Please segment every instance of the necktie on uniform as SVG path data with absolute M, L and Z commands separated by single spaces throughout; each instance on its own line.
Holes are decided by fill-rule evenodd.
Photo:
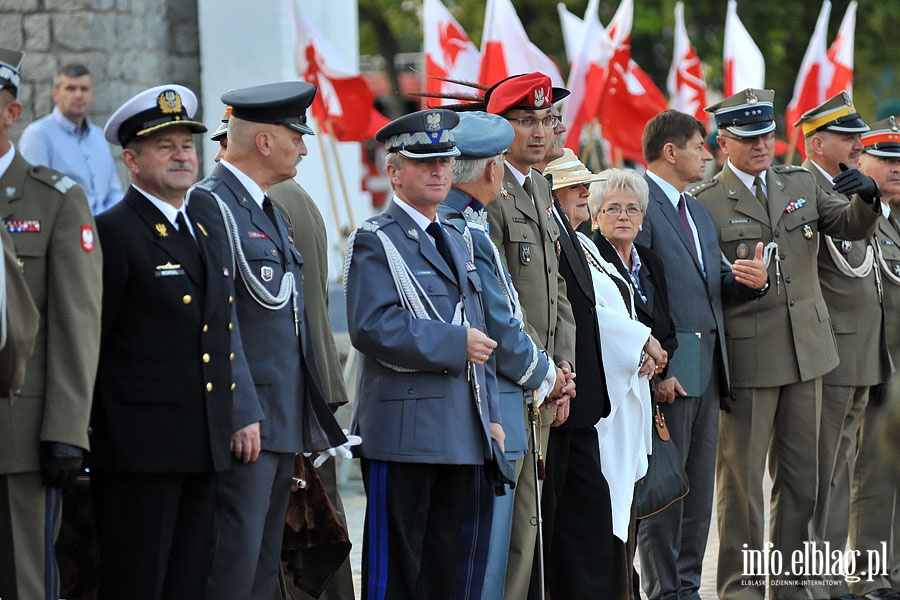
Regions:
M 188 240 L 193 244 L 196 245 L 196 241 L 191 232 L 187 224 L 184 213 L 185 212 L 179 211 L 176 217 L 175 223 L 176 223 L 179 234 L 184 238 Z
M 434 239 L 436 248 L 452 271 L 453 269 L 453 261 L 446 243 L 443 232 L 439 223 L 437 222 L 433 222 L 426 227 L 426 231 Z
M 266 194 L 263 201 L 262 208 L 265 213 L 269 219 L 275 229 L 278 230 L 277 219 L 275 215 L 274 205 Z
M 767 201 L 765 192 L 763 190 L 763 186 L 761 178 L 758 176 L 754 178 L 755 195 L 756 197 L 763 207 L 767 207 Z
M 522 187 L 533 201 L 534 196 L 533 195 L 533 190 L 531 177 L 526 177 L 524 181 Z

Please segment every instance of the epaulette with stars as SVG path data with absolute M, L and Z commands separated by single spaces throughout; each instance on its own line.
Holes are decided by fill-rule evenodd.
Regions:
M 64 195 L 70 191 L 77 183 L 67 176 L 48 168 L 39 166 L 35 166 L 29 171 L 35 179 L 52 187 L 59 193 Z
M 687 190 L 689 194 L 696 197 L 700 193 L 701 193 L 715 185 L 718 181 L 714 178 L 710 178 L 702 182 Z

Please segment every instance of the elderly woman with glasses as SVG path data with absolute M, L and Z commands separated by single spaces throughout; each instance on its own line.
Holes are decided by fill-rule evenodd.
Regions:
M 573 231 L 590 220 L 588 183 L 594 182 L 591 187 L 602 184 L 608 173 L 592 174 L 577 158 L 571 150 L 566 149 L 563 157 L 548 164 L 544 174 L 552 178 L 552 189 L 572 229 L 565 228 L 577 249 L 582 253 L 590 273 L 600 340 L 603 381 L 608 393 L 610 409 L 608 415 L 595 424 L 599 443 L 601 469 L 608 484 L 612 514 L 612 529 L 615 539 L 614 547 L 615 599 L 629 600 L 636 597 L 632 579 L 635 531 L 634 493 L 636 484 L 646 473 L 651 445 L 651 399 L 649 379 L 663 370 L 668 356 L 651 334 L 651 328 L 637 320 L 635 293 L 629 279 L 607 260 L 587 236 Z M 578 372 L 583 375 L 586 367 L 579 363 Z

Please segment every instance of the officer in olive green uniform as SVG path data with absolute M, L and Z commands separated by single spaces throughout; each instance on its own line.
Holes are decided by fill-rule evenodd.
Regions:
M 897 515 L 897 480 L 891 476 L 891 467 L 897 457 L 886 457 L 880 438 L 886 434 L 896 438 L 896 429 L 884 429 L 886 417 L 897 410 L 896 388 L 898 376 L 894 373 L 888 397 L 884 386 L 873 388 L 860 425 L 852 483 L 849 536 L 850 548 L 861 553 L 856 566 L 860 581 L 849 584 L 855 594 L 871 598 L 900 599 L 898 569 L 900 534 L 900 519 Z M 895 368 L 900 367 L 900 127 L 894 117 L 874 122 L 871 131 L 861 136 L 864 149 L 860 169 L 874 178 L 883 191 L 882 216 L 879 220 L 874 239 L 876 243 L 876 264 L 882 281 L 886 340 Z M 885 548 L 887 564 L 869 564 L 867 551 L 876 551 L 880 555 Z M 869 570 L 875 571 L 870 578 Z
M 819 232 L 847 239 L 861 239 L 872 235 L 879 215 L 873 204 L 879 193 L 874 181 L 852 169 L 837 177 L 835 189 L 845 194 L 860 193 L 851 203 L 819 186 L 812 174 L 802 167 L 787 166 L 771 167 L 775 127 L 772 91 L 747 89 L 705 110 L 715 113 L 719 133 L 718 142 L 729 159 L 720 174 L 688 191 L 708 207 L 719 232 L 720 247 L 728 261 L 751 256 L 757 241 L 766 244 L 767 267 L 775 288 L 758 301 L 725 306 L 725 331 L 736 402 L 731 413 L 721 415 L 717 467 L 717 506 L 720 540 L 717 585 L 720 598 L 764 598 L 765 587 L 742 585 L 742 580 L 760 578 L 744 575 L 744 550 L 763 550 L 765 504 L 761 493 L 767 454 L 773 479 L 770 540 L 786 560 L 809 539 L 808 528 L 816 502 L 817 425 L 821 408 L 821 377 L 839 364 L 828 312 L 819 286 L 816 262 Z M 773 585 L 772 598 L 808 598 L 806 589 L 797 585 Z
M 841 240 L 823 234 L 820 241 L 818 263 L 820 283 L 830 316 L 841 364 L 823 377 L 823 393 L 818 448 L 818 491 L 813 523 L 813 541 L 821 545 L 827 540 L 833 548 L 845 548 L 847 539 L 849 519 L 851 456 L 871 386 L 886 382 L 890 377 L 892 368 L 886 345 L 880 287 L 881 279 L 875 259 L 874 238 L 855 241 Z M 802 127 L 808 159 L 802 164 L 826 190 L 831 188 L 834 176 L 841 172 L 840 164 L 856 168 L 863 148 L 860 138 L 870 128 L 862 121 L 847 92 L 841 92 L 803 115 L 795 125 Z M 850 593 L 847 583 L 839 578 L 833 578 L 840 583 L 811 587 L 815 598 L 837 598 Z
M 558 364 L 575 365 L 575 322 L 567 296 L 565 281 L 560 273 L 557 246 L 561 232 L 552 214 L 550 185 L 532 166 L 543 162 L 553 136 L 553 128 L 542 121 L 550 118 L 550 106 L 569 94 L 568 90 L 550 87 L 550 78 L 539 72 L 511 77 L 493 86 L 485 96 L 486 112 L 507 117 L 514 126 L 516 134 L 507 157 L 500 195 L 488 208 L 489 233 L 505 263 L 521 301 L 526 323 L 525 332 Z M 536 532 L 533 522 L 536 513 L 535 494 L 529 492 L 534 486 L 533 460 L 526 457 L 517 473 L 517 484 L 522 493 L 516 493 L 506 581 L 506 597 L 525 599 L 531 579 Z M 542 410 L 539 436 L 542 448 L 546 450 L 550 427 L 556 411 Z M 533 126 L 522 125 L 520 119 L 533 119 Z M 542 144 L 543 151 L 532 150 Z
M 94 223 L 84 193 L 72 180 L 48 168 L 31 166 L 18 154 L 9 139 L 9 129 L 23 109 L 16 99 L 22 53 L 0 49 L 0 204 L 0 214 L 14 242 L 27 285 L 41 318 L 34 351 L 26 365 L 24 383 L 13 397 L 0 396 L 0 598 L 19 599 L 58 598 L 59 577 L 53 545 L 60 524 L 61 488 L 72 482 L 79 472 L 83 451 L 88 449 L 88 423 L 99 348 L 101 292 L 101 251 L 95 239 Z

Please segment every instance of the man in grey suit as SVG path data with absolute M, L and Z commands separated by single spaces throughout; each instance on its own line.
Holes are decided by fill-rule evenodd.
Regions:
M 731 394 L 721 301 L 741 301 L 759 297 L 767 287 L 767 274 L 761 260 L 762 244 L 756 246 L 754 260 L 736 260 L 733 267 L 725 262 L 719 250 L 716 228 L 708 209 L 683 190 L 703 177 L 706 162 L 712 159 L 704 144 L 705 128 L 694 116 L 668 109 L 647 122 L 643 136 L 643 153 L 648 166 L 645 176 L 650 190 L 650 200 L 643 226 L 635 241 L 654 250 L 664 264 L 669 293 L 669 306 L 680 344 L 668 368 L 667 378 L 657 384 L 657 397 L 673 440 L 681 452 L 691 488 L 690 494 L 665 510 L 642 520 L 638 533 L 644 590 L 650 599 L 699 598 L 700 579 L 712 508 L 720 397 L 729 403 Z
M 836 550 L 846 547 L 849 526 L 850 483 L 853 466 L 851 456 L 870 393 L 870 387 L 888 382 L 892 370 L 884 328 L 885 322 L 880 279 L 874 238 L 851 241 L 823 235 L 819 243 L 818 258 L 819 280 L 830 316 L 840 362 L 838 366 L 823 377 L 822 407 L 818 443 L 818 493 L 812 524 L 812 540 L 821 546 L 826 541 Z M 863 147 L 861 135 L 869 130 L 845 91 L 802 115 L 795 126 L 800 126 L 805 137 L 806 160 L 803 164 L 826 189 L 832 185 L 832 179 L 847 167 L 858 168 Z M 847 583 L 839 577 L 837 585 L 825 584 L 812 589 L 814 598 L 853 599 Z
M 384 212 L 363 222 L 348 242 L 344 273 L 349 335 L 361 356 L 353 430 L 361 435 L 362 468 L 368 503 L 363 548 L 363 598 L 402 600 L 480 597 L 490 528 L 490 497 L 482 492 L 487 483 L 484 464 L 502 451 L 503 433 L 495 381 L 485 365 L 497 343 L 487 335 L 481 300 L 482 286 L 471 254 L 461 234 L 437 220 L 437 209 L 451 188 L 451 158 L 459 154 L 451 131 L 460 118 L 452 111 L 437 109 L 411 113 L 388 124 L 375 135 L 387 147 L 386 170 L 395 194 Z
M 292 81 L 230 91 L 221 100 L 233 107 L 228 132 L 229 144 L 224 156 L 209 176 L 189 191 L 187 203 L 191 206 L 195 197 L 209 197 L 216 201 L 198 203 L 225 215 L 235 257 L 235 267 L 243 282 L 235 285 L 236 305 L 243 346 L 264 418 L 253 423 L 234 423 L 233 449 L 236 455 L 247 442 L 246 434 L 259 430 L 258 459 L 232 460 L 231 470 L 220 476 L 217 538 L 207 596 L 222 599 L 271 599 L 275 591 L 284 522 L 296 453 L 320 451 L 347 442 L 327 407 L 312 347 L 301 285 L 302 258 L 292 244 L 283 218 L 265 194 L 270 185 L 294 177 L 297 163 L 307 150 L 302 136 L 314 133 L 306 124 L 305 112 L 317 89 L 306 82 Z

